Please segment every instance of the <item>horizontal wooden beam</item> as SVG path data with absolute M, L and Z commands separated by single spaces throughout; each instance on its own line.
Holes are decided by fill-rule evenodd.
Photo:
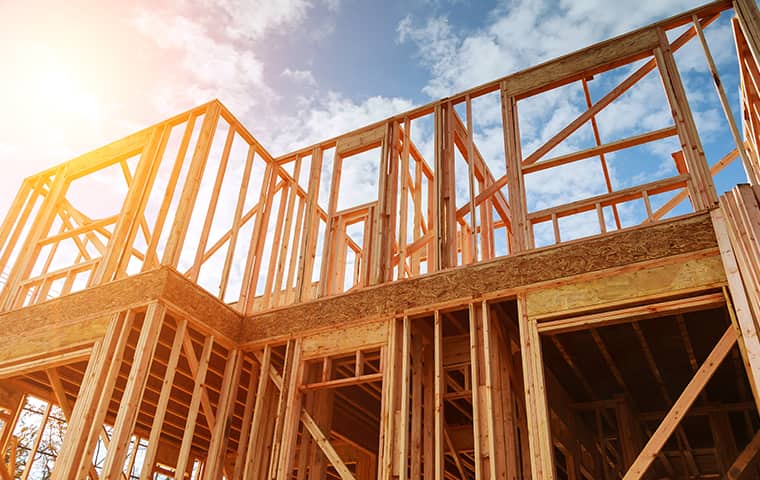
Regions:
M 716 288 L 726 285 L 726 278 L 717 248 L 701 252 L 696 258 L 685 258 L 679 262 L 622 272 L 593 279 L 585 279 L 551 288 L 545 288 L 527 293 L 528 316 L 540 320 L 549 317 L 565 317 L 589 310 L 599 310 L 607 307 L 649 301 L 662 301 L 668 297 L 672 298 L 682 292 L 691 292 Z
M 541 283 L 579 275 L 585 275 L 610 269 L 717 248 L 709 216 L 705 214 L 696 214 L 687 217 L 621 231 L 602 236 L 540 249 L 477 264 L 443 271 L 350 292 L 340 295 L 251 315 L 244 319 L 240 337 L 241 343 L 256 343 L 322 330 L 329 330 L 339 325 L 376 320 L 404 312 L 426 311 L 449 302 L 468 302 L 473 298 L 488 295 L 511 296 L 518 289 Z
M 590 328 L 595 328 L 622 323 L 642 320 L 653 316 L 681 314 L 692 311 L 719 307 L 725 304 L 725 299 L 722 293 L 718 292 L 679 299 L 652 303 L 598 313 L 575 316 L 563 319 L 538 322 L 538 329 L 539 333 L 557 334 L 564 333 Z
M 141 307 L 158 300 L 167 305 L 172 314 L 187 316 L 194 328 L 202 332 L 215 335 L 219 343 L 226 346 L 232 346 L 238 337 L 242 318 L 236 311 L 169 267 L 162 267 L 157 269 L 135 275 L 50 300 L 42 303 L 0 314 L 0 371 L 6 366 L 50 352 L 89 346 L 104 334 L 108 318 L 111 314 Z

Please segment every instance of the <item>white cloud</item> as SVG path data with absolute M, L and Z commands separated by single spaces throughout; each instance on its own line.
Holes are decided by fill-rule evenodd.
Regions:
M 336 92 L 329 92 L 304 101 L 302 108 L 293 115 L 280 118 L 280 123 L 270 142 L 264 142 L 273 153 L 284 153 L 319 141 L 328 139 L 413 108 L 413 103 L 408 99 L 393 97 L 373 96 L 359 102 Z
M 309 70 L 304 70 L 285 68 L 281 74 L 282 77 L 313 87 L 317 85 L 316 79 L 314 77 L 313 73 Z
M 492 10 L 484 27 L 465 33 L 454 32 L 445 17 L 430 17 L 418 25 L 410 15 L 401 20 L 397 29 L 399 42 L 413 42 L 418 50 L 420 60 L 431 69 L 431 78 L 423 91 L 432 97 L 441 97 L 505 75 L 514 71 L 592 44 L 692 6 L 691 0 L 672 0 L 666 3 L 659 0 L 628 0 L 617 2 L 613 6 L 605 0 L 561 0 L 559 6 L 546 2 L 520 0 Z

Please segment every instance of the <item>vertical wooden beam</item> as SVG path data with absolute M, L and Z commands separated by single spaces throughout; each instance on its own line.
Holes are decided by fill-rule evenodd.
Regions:
M 338 221 L 337 215 L 337 208 L 340 186 L 343 158 L 338 152 L 337 146 L 333 160 L 330 193 L 328 201 L 328 208 L 326 226 L 322 256 L 322 260 L 318 293 L 320 297 L 326 295 L 330 290 L 330 283 L 332 276 L 334 265 L 335 250 L 337 246 L 335 240 Z
M 408 231 L 409 209 L 409 183 L 407 179 L 409 175 L 410 164 L 411 124 L 411 120 L 408 115 L 404 117 L 402 136 L 401 171 L 399 176 L 401 180 L 401 186 L 399 216 L 399 225 L 398 230 L 399 234 L 398 243 L 399 247 L 398 264 L 398 278 L 401 279 L 407 276 L 405 270 L 407 263 L 407 243 Z
M 237 245 L 238 237 L 242 222 L 243 210 L 245 205 L 255 153 L 254 146 L 249 146 L 243 174 L 242 182 L 237 201 L 231 229 L 229 244 L 225 258 L 224 264 L 220 281 L 218 298 L 224 301 L 229 282 L 229 277 L 232 265 L 232 262 Z
M 424 384 L 423 357 L 425 350 L 420 330 L 413 328 L 412 333 L 410 353 L 411 357 L 411 414 L 410 445 L 410 478 L 413 479 L 421 478 L 422 473 L 423 451 L 423 384 Z
M 271 212 L 271 208 L 278 176 L 273 165 L 268 163 L 265 169 L 255 222 L 252 231 L 240 295 L 239 305 L 244 313 L 250 312 L 255 298 L 265 241 Z
M 475 473 L 476 478 L 495 478 L 495 471 L 490 468 L 492 453 L 489 441 L 493 439 L 492 434 L 489 430 L 489 418 L 492 417 L 492 412 L 489 393 L 485 384 L 485 360 L 483 356 L 483 329 L 482 316 L 484 315 L 482 303 L 470 303 L 469 308 L 469 336 L 473 422 L 474 453 Z
M 305 213 L 303 233 L 299 250 L 298 273 L 296 284 L 295 303 L 311 297 L 311 291 L 313 267 L 315 261 L 319 219 L 318 210 L 318 199 L 322 166 L 322 149 L 316 146 L 312 151 Z
M 166 186 L 161 205 L 157 214 L 153 229 L 153 233 L 150 238 L 146 250 L 146 257 L 143 265 L 142 272 L 156 267 L 159 261 L 157 250 L 161 236 L 173 197 L 178 184 L 179 177 L 186 155 L 190 140 L 194 130 L 196 120 L 198 115 L 190 113 L 185 121 L 185 126 L 183 136 Z
M 293 172 L 294 180 L 290 186 L 287 204 L 287 211 L 280 243 L 279 257 L 276 266 L 276 273 L 272 295 L 272 306 L 279 306 L 278 300 L 281 294 L 290 289 L 291 285 L 289 284 L 283 286 L 283 280 L 287 263 L 288 252 L 293 249 L 290 255 L 294 257 L 297 252 L 295 249 L 298 240 L 297 235 L 292 236 L 292 243 L 291 240 L 291 230 L 293 222 L 294 210 L 296 201 L 300 204 L 298 194 L 298 179 L 300 175 L 302 160 L 300 156 L 297 155 Z M 273 248 L 272 259 L 276 254 Z
M 446 427 L 446 423 L 444 413 L 444 400 L 445 388 L 444 381 L 445 373 L 443 367 L 443 334 L 442 321 L 439 310 L 435 310 L 434 315 L 434 344 L 433 348 L 434 358 L 434 455 L 434 464 L 432 470 L 434 480 L 444 480 L 444 434 Z
M 428 271 L 436 271 L 457 266 L 457 257 L 456 234 L 457 230 L 456 213 L 455 172 L 453 130 L 451 118 L 451 111 L 454 107 L 448 102 L 441 102 L 435 105 L 434 115 L 435 133 L 434 137 L 435 145 L 434 202 L 434 243 L 432 268 L 430 268 L 430 258 Z
M 135 348 L 135 353 L 126 386 L 120 402 L 111 437 L 110 447 L 104 462 L 103 475 L 107 478 L 114 478 L 121 475 L 127 450 L 134 425 L 136 421 L 160 332 L 163 325 L 166 308 L 162 303 L 151 303 L 148 307 L 142 324 L 139 338 Z
M 266 375 L 266 372 L 262 372 L 257 366 L 256 360 L 252 360 L 243 416 L 241 422 L 241 431 L 238 444 L 238 450 L 236 454 L 235 464 L 233 472 L 232 480 L 241 480 L 244 472 L 247 449 L 248 442 L 253 433 L 251 430 L 256 397 L 256 389 L 259 379 L 259 375 Z
M 239 381 L 243 360 L 242 352 L 236 348 L 229 353 L 221 387 L 210 444 L 208 450 L 206 466 L 204 470 L 204 480 L 211 480 L 220 478 L 226 456 L 226 448 L 231 423 L 234 412 L 234 405 L 237 395 Z
M 108 404 L 110 400 L 134 317 L 134 312 L 125 313 L 121 312 L 114 315 L 110 321 L 103 339 L 95 342 L 89 359 L 80 390 L 68 423 L 67 431 L 51 479 L 60 480 L 78 478 L 83 457 L 88 464 L 98 435 L 97 431 L 101 428 Z M 90 455 L 84 454 L 86 449 Z
M 10 271 L 4 288 L 0 296 L 0 305 L 4 311 L 14 307 L 20 287 L 20 282 L 28 276 L 34 266 L 35 261 L 40 249 L 39 243 L 49 231 L 55 218 L 58 206 L 65 194 L 65 190 L 68 186 L 67 169 L 67 163 L 56 169 L 52 176 L 52 181 L 48 192 L 45 197 L 24 241 L 23 245 L 16 257 L 15 263 Z
M 110 237 L 104 258 L 95 274 L 90 277 L 89 286 L 126 276 L 126 272 L 130 262 L 133 258 L 133 245 L 138 232 L 144 221 L 144 215 L 150 193 L 159 169 L 164 152 L 170 136 L 170 129 L 168 125 L 164 124 L 159 127 L 154 128 L 149 140 L 141 153 L 140 160 L 119 217 L 119 221 L 114 228 L 114 234 Z M 145 263 L 149 257 L 146 253 Z M 146 242 L 148 237 L 146 232 Z
M 474 137 L 474 121 L 472 111 L 472 104 L 470 96 L 466 95 L 466 117 L 467 139 L 466 145 L 467 149 L 468 177 L 470 216 L 470 234 L 471 256 L 473 264 L 478 261 L 478 234 L 475 199 L 476 194 L 475 185 L 475 160 Z M 483 208 L 487 207 L 488 203 L 485 204 Z M 481 230 L 484 225 L 481 224 Z
M 210 358 L 214 342 L 214 336 L 209 336 L 205 338 L 202 352 L 199 361 L 199 366 L 194 381 L 194 388 L 192 394 L 190 406 L 186 419 L 185 428 L 180 449 L 178 455 L 175 477 L 175 480 L 183 480 L 187 470 L 194 436 L 197 417 L 200 407 L 201 399 Z
M 289 369 L 283 374 L 283 385 L 280 398 L 285 402 L 282 420 L 282 432 L 279 436 L 279 452 L 276 475 L 277 480 L 289 480 L 292 472 L 299 421 L 302 417 L 301 398 L 300 386 L 302 382 L 303 363 L 301 359 L 301 340 L 297 339 L 291 342 L 292 346 L 292 354 Z M 274 442 L 278 441 L 277 433 Z M 285 368 L 289 367 L 287 362 Z
M 220 115 L 220 105 L 216 102 L 212 102 L 205 114 L 192 160 L 189 166 L 183 190 L 182 190 L 177 210 L 161 263 L 165 265 L 176 267 L 182 250 L 199 189 Z
M 522 170 L 522 163 L 521 142 L 519 130 L 519 119 L 517 111 L 517 100 L 509 94 L 503 81 L 501 88 L 502 124 L 504 135 L 504 144 L 507 180 L 511 216 L 512 234 L 509 243 L 510 247 L 510 253 L 519 253 L 531 247 L 531 236 L 532 227 L 527 220 L 527 205 L 525 185 Z
M 265 411 L 267 408 L 267 400 L 269 388 L 269 372 L 271 364 L 271 346 L 266 344 L 260 363 L 258 383 L 255 402 L 251 424 L 244 469 L 243 478 L 258 478 L 257 472 L 261 470 L 261 465 L 268 456 L 263 454 L 264 430 L 263 426 Z
M 393 452 L 398 455 L 396 461 L 397 465 L 398 476 L 400 480 L 407 480 L 409 477 L 408 467 L 409 459 L 409 443 L 410 409 L 410 390 L 411 368 L 410 354 L 411 346 L 411 326 L 409 316 L 404 316 L 402 323 L 402 337 L 401 341 L 402 345 L 401 352 L 400 392 L 398 412 L 399 418 L 395 441 L 397 445 Z
M 519 294 L 517 299 L 518 303 L 518 317 L 526 406 L 526 416 L 528 420 L 528 433 L 531 455 L 531 470 L 534 479 L 553 480 L 555 475 L 548 406 L 547 407 L 543 362 L 540 341 L 536 320 L 527 316 L 527 301 L 524 294 Z
M 725 270 L 731 297 L 727 299 L 727 307 L 739 335 L 738 342 L 750 385 L 756 405 L 760 410 L 760 338 L 756 320 L 751 309 L 747 294 L 731 241 L 728 227 L 725 216 L 725 207 L 721 205 L 721 208 L 711 211 L 711 217 L 721 255 L 721 259 Z
M 205 254 L 211 229 L 217 208 L 218 202 L 226 172 L 232 144 L 236 131 L 234 126 L 230 125 L 223 149 L 213 186 L 212 185 L 211 195 L 204 220 L 195 254 L 195 258 L 187 276 L 191 280 L 197 283 L 198 278 Z
M 660 29 L 658 33 L 660 38 L 660 46 L 656 48 L 654 54 L 669 104 L 675 121 L 685 160 L 693 188 L 692 199 L 696 211 L 703 210 L 714 206 L 717 202 L 717 196 L 711 175 L 707 163 L 704 152 L 688 102 L 684 88 L 673 56 L 673 52 L 664 30 Z
M 393 276 L 392 262 L 396 243 L 396 220 L 399 180 L 398 182 L 399 156 L 398 148 L 400 132 L 400 127 L 398 122 L 394 120 L 386 123 L 384 136 L 381 148 L 381 157 L 378 184 L 378 197 L 375 222 L 376 227 L 373 233 L 372 251 L 369 256 L 371 265 L 370 285 L 377 284 L 392 280 Z M 403 265 L 399 264 L 399 278 L 401 278 Z
M 188 322 L 186 318 L 178 321 L 172 346 L 169 355 L 159 398 L 153 418 L 153 421 L 148 441 L 148 446 L 142 463 L 142 467 L 140 475 L 140 480 L 149 480 L 152 476 L 152 471 L 159 445 L 163 423 L 172 389 L 179 359 L 182 351 L 182 346 Z
M 396 319 L 391 319 L 388 331 L 388 341 L 384 348 L 382 397 L 381 404 L 380 429 L 380 449 L 378 457 L 378 479 L 389 480 L 398 474 L 397 449 L 399 445 L 397 441 L 400 417 L 400 413 L 402 366 L 401 366 L 403 346 L 403 321 Z

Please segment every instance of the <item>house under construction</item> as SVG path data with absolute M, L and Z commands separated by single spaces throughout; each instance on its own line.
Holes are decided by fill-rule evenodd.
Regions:
M 273 157 L 221 103 L 213 101 L 26 179 L 0 228 L 0 266 L 4 282 L 0 297 L 0 479 L 376 479 L 655 479 L 760 478 L 760 390 L 760 12 L 753 0 L 721 0 L 281 157 Z M 678 51 L 698 49 L 725 115 L 725 151 L 715 160 L 706 155 L 678 62 Z M 635 135 L 605 139 L 605 113 L 648 80 L 660 90 L 666 126 L 649 131 L 650 122 L 634 118 Z M 523 112 L 576 88 L 585 107 L 538 144 L 526 145 Z M 565 176 L 569 170 L 590 172 L 604 191 L 585 190 L 552 205 L 535 201 L 535 184 Z M 631 164 L 643 165 L 656 154 L 650 144 L 672 145 L 661 173 L 617 180 L 610 165 L 632 151 Z M 736 56 L 741 118 L 735 119 L 716 65 L 717 53 Z M 350 167 L 374 164 L 371 200 L 357 205 L 346 193 Z M 712 179 L 731 166 L 743 168 L 749 181 L 719 196 Z M 733 39 L 730 52 L 711 52 L 705 35 L 722 20 Z M 485 144 L 482 127 L 488 114 L 498 119 L 498 149 Z M 579 150 L 568 140 L 584 128 L 593 144 Z

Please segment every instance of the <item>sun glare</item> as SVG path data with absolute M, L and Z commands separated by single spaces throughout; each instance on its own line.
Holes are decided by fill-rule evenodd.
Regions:
M 19 51 L 20 56 L 15 76 L 18 84 L 18 93 L 29 103 L 32 111 L 45 115 L 45 124 L 54 121 L 96 123 L 100 118 L 100 109 L 97 97 L 75 58 L 69 58 L 61 52 L 48 45 L 33 45 Z

